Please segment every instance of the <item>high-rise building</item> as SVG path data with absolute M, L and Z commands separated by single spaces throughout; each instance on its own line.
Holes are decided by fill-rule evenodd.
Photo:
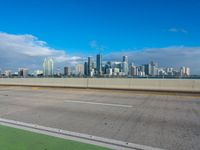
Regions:
M 128 65 L 128 56 L 123 56 L 123 62 L 126 62 Z
M 24 68 L 19 68 L 18 71 L 18 76 L 20 77 L 24 77 L 24 78 L 28 77 L 28 69 Z
M 119 75 L 120 71 L 120 69 L 118 68 L 113 68 L 113 74 L 114 76 Z
M 141 66 L 139 66 L 138 69 L 138 75 L 141 76 L 145 76 L 145 66 L 143 65 Z
M 64 76 L 69 76 L 71 73 L 70 67 L 65 66 L 64 69 Z
M 181 67 L 180 71 L 180 75 L 186 77 L 186 76 L 190 76 L 190 68 L 188 67 L 183 67 L 185 66 Z
M 12 75 L 12 74 L 11 70 L 5 70 L 5 76 L 7 77 L 11 77 Z
M 97 54 L 96 59 L 96 67 L 97 75 L 102 75 L 102 55 L 101 54 Z
M 92 72 L 93 68 L 92 66 L 93 66 L 92 58 L 90 57 L 88 57 L 88 76 L 92 76 Z
M 158 65 L 158 64 L 152 61 L 151 60 L 150 64 L 145 64 L 144 66 L 145 70 L 145 74 L 151 76 L 157 76 L 159 74 Z
M 149 64 L 144 64 L 144 70 L 146 75 L 151 75 L 151 65 Z
M 82 64 L 77 64 L 75 68 L 75 74 L 80 76 L 81 75 L 85 74 L 84 73 L 84 65 Z
M 153 76 L 157 76 L 158 74 L 158 64 L 152 61 L 151 61 L 150 65 L 151 65 L 150 75 Z
M 173 68 L 165 68 L 165 71 L 168 76 L 173 76 L 174 75 L 173 72 L 174 71 Z
M 190 76 L 190 68 L 188 67 L 187 66 L 185 72 L 186 76 Z
M 84 65 L 84 75 L 87 76 L 88 76 L 88 71 L 89 73 L 88 68 L 88 62 L 85 62 Z
M 132 76 L 138 76 L 138 67 L 134 66 L 131 66 L 130 72 L 132 73 L 130 73 L 131 75 Z
M 43 64 L 43 75 L 46 77 L 50 77 L 54 75 L 54 62 L 52 58 L 45 58 Z
M 105 68 L 103 70 L 103 74 L 108 74 L 108 70 L 111 69 L 112 69 L 111 66 L 111 62 L 107 62 L 103 68 Z
M 111 76 L 113 72 L 112 68 L 107 68 L 106 70 L 106 74 L 110 76 Z
M 128 56 L 123 56 L 123 61 L 121 65 L 122 65 L 121 68 L 122 68 L 122 72 L 126 75 L 128 75 L 129 70 L 128 61 Z

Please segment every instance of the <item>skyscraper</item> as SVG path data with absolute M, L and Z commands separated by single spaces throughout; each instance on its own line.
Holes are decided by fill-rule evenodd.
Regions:
M 184 76 L 185 77 L 190 75 L 190 68 L 188 67 L 183 67 L 185 66 L 181 67 L 180 72 L 180 76 Z
M 92 58 L 90 57 L 88 57 L 88 76 L 91 76 L 92 74 L 92 68 L 93 70 L 92 65 Z
M 54 62 L 52 58 L 45 58 L 43 64 L 43 69 L 44 71 L 43 72 L 45 77 L 49 77 L 48 76 L 50 77 L 54 75 Z
M 97 54 L 96 59 L 96 67 L 97 75 L 102 75 L 102 55 L 101 54 Z
M 138 67 L 137 67 L 134 65 L 132 65 L 130 69 L 130 72 L 131 76 L 138 76 Z
M 69 72 L 71 72 L 69 67 L 65 66 L 64 69 L 64 76 L 68 76 L 72 73 Z
M 87 76 L 88 76 L 88 62 L 85 62 L 84 65 L 84 75 Z
M 188 67 L 187 66 L 185 72 L 186 76 L 190 76 L 190 68 Z
M 151 69 L 150 74 L 151 76 L 155 76 L 158 75 L 158 64 L 152 61 L 151 60 L 150 66 L 151 64 Z
M 129 70 L 128 61 L 128 56 L 123 56 L 122 68 L 122 72 L 126 75 L 128 75 Z
M 128 65 L 128 56 L 123 56 L 123 62 L 126 62 Z
M 151 69 L 152 71 L 151 67 L 151 64 L 144 64 L 144 67 L 145 75 L 151 75 Z
M 81 75 L 85 74 L 84 73 L 84 65 L 82 64 L 77 64 L 75 68 L 75 74 L 80 76 Z

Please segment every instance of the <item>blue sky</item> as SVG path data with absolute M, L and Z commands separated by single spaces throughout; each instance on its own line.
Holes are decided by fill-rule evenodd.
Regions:
M 113 53 L 126 53 L 142 51 L 145 49 L 159 49 L 172 47 L 185 48 L 198 48 L 199 52 L 200 40 L 200 8 L 200 0 L 31 0 L 1 0 L 0 5 L 0 32 L 12 35 L 32 35 L 39 40 L 44 41 L 49 44 L 47 45 L 56 50 L 61 50 L 72 57 L 94 55 L 100 51 L 105 55 L 110 55 Z
M 33 0 L 4 0 L 1 1 L 0 10 L 1 17 L 0 22 L 0 30 L 6 32 L 20 34 L 32 34 L 45 41 L 47 41 L 50 46 L 60 49 L 64 49 L 78 53 L 93 53 L 93 49 L 90 47 L 89 42 L 94 40 L 101 45 L 113 51 L 119 51 L 122 49 L 146 48 L 165 47 L 174 45 L 195 46 L 199 46 L 200 40 L 200 21 L 199 17 L 200 13 L 200 0 L 115 0 Z M 167 31 L 172 28 L 177 28 L 186 30 L 189 34 L 185 34 L 181 32 L 176 33 Z

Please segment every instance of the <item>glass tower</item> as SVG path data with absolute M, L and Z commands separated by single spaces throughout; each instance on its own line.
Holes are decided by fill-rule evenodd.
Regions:
M 96 65 L 97 75 L 101 75 L 102 73 L 102 55 L 101 54 L 97 54 L 96 59 Z
M 43 64 L 43 73 L 45 77 L 51 76 L 50 77 L 54 75 L 54 62 L 52 58 L 45 58 Z

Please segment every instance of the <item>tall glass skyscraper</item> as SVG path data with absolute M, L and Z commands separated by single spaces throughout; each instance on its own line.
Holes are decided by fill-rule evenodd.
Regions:
M 123 62 L 126 62 L 128 65 L 128 56 L 123 56 Z
M 90 57 L 88 57 L 88 75 L 91 76 L 92 68 L 93 70 L 92 65 L 92 58 Z
M 128 56 L 123 56 L 122 68 L 122 72 L 126 75 L 128 75 L 129 70 L 128 61 Z
M 43 64 L 43 75 L 47 77 L 49 76 L 53 76 L 54 74 L 54 62 L 52 58 L 45 58 Z
M 96 65 L 97 75 L 101 75 L 102 73 L 102 55 L 101 54 L 97 54 L 96 59 Z
M 88 62 L 85 62 L 84 65 L 84 75 L 87 76 L 88 76 Z

